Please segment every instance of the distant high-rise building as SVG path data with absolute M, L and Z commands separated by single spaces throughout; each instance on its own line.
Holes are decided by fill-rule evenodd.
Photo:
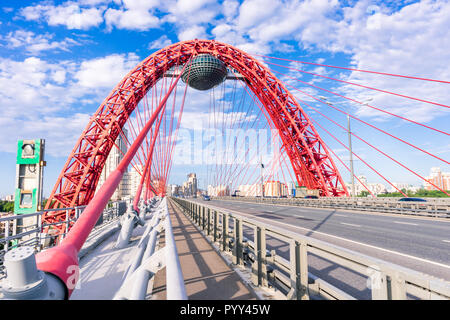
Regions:
M 197 194 L 198 189 L 197 182 L 196 174 L 194 173 L 189 173 L 187 176 L 188 180 L 187 181 L 183 183 L 182 190 L 184 195 L 187 196 L 196 196 Z
M 430 176 L 426 177 L 427 182 L 424 183 L 424 185 L 425 189 L 430 190 L 438 190 L 438 188 L 434 187 L 436 186 L 440 188 L 444 190 L 450 190 L 450 172 L 442 172 L 440 167 L 432 167 L 430 171 Z M 436 185 L 434 186 L 432 184 Z
M 121 135 L 119 135 L 115 142 L 117 146 L 113 146 L 104 165 L 101 175 L 97 185 L 97 191 L 101 187 L 108 177 L 117 167 L 123 158 L 127 151 L 127 146 Z M 125 173 L 122 179 L 114 193 L 111 198 L 112 201 L 117 201 L 128 195 L 128 186 L 129 182 L 127 180 L 129 177 L 129 175 Z M 124 127 L 122 130 L 125 136 L 127 136 L 127 131 Z
M 264 184 L 264 196 L 267 197 L 286 197 L 288 194 L 288 188 L 286 184 L 282 183 L 279 181 L 266 181 Z
M 166 191 L 167 196 L 179 196 L 181 192 L 181 187 L 178 185 L 172 184 L 167 186 Z
M 224 196 L 228 196 L 230 195 L 230 191 L 229 186 L 225 185 L 211 186 L 210 184 L 208 187 L 208 195 L 217 197 Z
M 364 175 L 361 175 L 357 177 L 359 179 L 355 179 L 355 189 L 356 195 L 361 194 L 362 191 L 368 192 L 368 188 L 371 193 L 375 195 L 383 193 L 387 191 L 385 185 L 380 183 L 369 183 L 367 179 Z M 350 183 L 346 183 L 347 188 L 351 191 L 351 185 Z
M 14 201 L 14 195 L 8 195 L 4 197 L 0 200 L 7 201 Z
M 128 185 L 128 189 L 127 194 L 128 195 L 132 198 L 135 196 L 141 180 L 141 174 L 138 172 L 142 172 L 142 166 L 138 165 L 135 165 L 137 166 L 131 168 L 129 172 L 127 172 Z
M 238 194 L 239 196 L 248 197 L 261 197 L 262 194 L 261 189 L 261 184 L 259 183 L 255 184 L 249 185 L 239 185 L 238 188 Z

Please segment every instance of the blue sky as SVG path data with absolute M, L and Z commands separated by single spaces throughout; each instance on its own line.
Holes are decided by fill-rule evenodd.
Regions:
M 172 43 L 195 38 L 215 39 L 235 46 L 251 54 L 259 54 L 290 59 L 446 80 L 450 80 L 450 3 L 446 1 L 348 1 L 328 0 L 282 1 L 266 0 L 224 1 L 202 0 L 135 0 L 25 1 L 3 0 L 0 5 L 0 156 L 0 195 L 12 194 L 14 187 L 16 143 L 21 138 L 46 138 L 47 147 L 44 195 L 48 195 L 68 155 L 88 120 L 111 90 L 129 70 L 150 54 Z M 277 68 L 268 63 L 278 61 L 265 59 L 266 64 L 275 70 L 362 101 L 370 100 L 372 105 L 442 130 L 449 131 L 450 115 L 447 108 L 395 97 Z M 400 120 L 383 116 L 371 109 L 356 105 L 308 86 L 309 93 L 317 97 L 323 95 L 334 104 L 448 161 L 450 157 L 450 139 L 446 136 Z M 372 75 L 312 66 L 300 66 L 305 70 L 437 102 L 448 105 L 450 100 L 448 85 Z M 423 175 L 428 175 L 430 167 L 440 166 L 443 171 L 450 171 L 450 166 L 352 120 L 353 131 Z M 354 139 L 354 150 L 395 182 L 406 182 L 418 185 L 421 180 Z M 347 118 L 325 105 L 318 103 L 288 87 L 299 98 L 345 126 Z M 346 143 L 346 133 L 304 105 L 307 113 Z M 171 182 L 182 183 L 187 172 L 202 171 L 201 165 L 183 166 L 175 165 Z M 347 151 L 318 127 L 325 142 L 344 159 L 348 159 Z M 383 181 L 360 162 L 355 161 L 355 173 L 366 175 L 370 182 Z M 200 110 L 186 106 L 185 119 L 199 114 Z M 286 82 L 303 90 L 307 87 L 280 76 Z M 344 180 L 349 181 L 349 174 L 339 164 Z M 189 127 L 186 119 L 182 125 Z

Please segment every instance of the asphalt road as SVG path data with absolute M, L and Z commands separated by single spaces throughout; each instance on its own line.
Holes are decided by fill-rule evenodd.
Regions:
M 321 209 L 305 207 L 297 207 L 251 203 L 246 202 L 217 200 L 205 201 L 197 199 L 197 202 L 230 210 L 279 227 L 328 242 L 370 256 L 390 262 L 445 280 L 450 282 L 450 221 L 420 217 L 411 217 L 400 215 L 339 210 L 327 208 Z M 321 277 L 327 278 L 329 282 L 359 298 L 370 298 L 370 291 L 367 287 L 366 279 L 348 270 L 322 259 L 312 255 L 308 257 L 310 264 L 310 272 Z M 282 256 L 289 259 L 287 245 L 273 239 L 268 239 L 268 247 L 277 249 Z M 347 288 L 349 282 L 354 284 Z

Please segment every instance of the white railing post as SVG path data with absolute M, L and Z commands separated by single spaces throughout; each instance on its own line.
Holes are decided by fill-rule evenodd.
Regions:
M 8 239 L 9 236 L 9 220 L 5 221 L 5 239 Z M 8 240 L 5 242 L 4 249 L 5 247 L 5 252 L 7 252 L 9 247 L 9 240 Z

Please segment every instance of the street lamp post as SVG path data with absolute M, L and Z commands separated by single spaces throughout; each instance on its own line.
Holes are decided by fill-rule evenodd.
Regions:
M 350 116 L 348 112 L 347 114 L 347 127 L 348 137 L 349 157 L 351 176 L 351 196 L 354 197 L 355 195 L 355 179 L 353 161 L 352 143 L 351 134 L 352 136 L 350 122 Z M 326 97 L 322 96 L 320 96 L 321 100 L 322 100 L 327 104 L 331 106 L 331 102 L 328 101 Z
M 355 195 L 355 185 L 353 161 L 352 145 L 351 136 L 350 117 L 351 116 L 347 115 L 348 129 L 348 137 L 349 149 L 349 153 L 350 159 L 349 157 L 350 164 L 351 176 L 352 180 L 351 185 L 351 196 L 354 197 Z
M 264 198 L 264 187 L 263 170 L 264 166 L 262 162 L 262 155 L 260 155 L 260 167 L 261 183 L 261 198 Z

